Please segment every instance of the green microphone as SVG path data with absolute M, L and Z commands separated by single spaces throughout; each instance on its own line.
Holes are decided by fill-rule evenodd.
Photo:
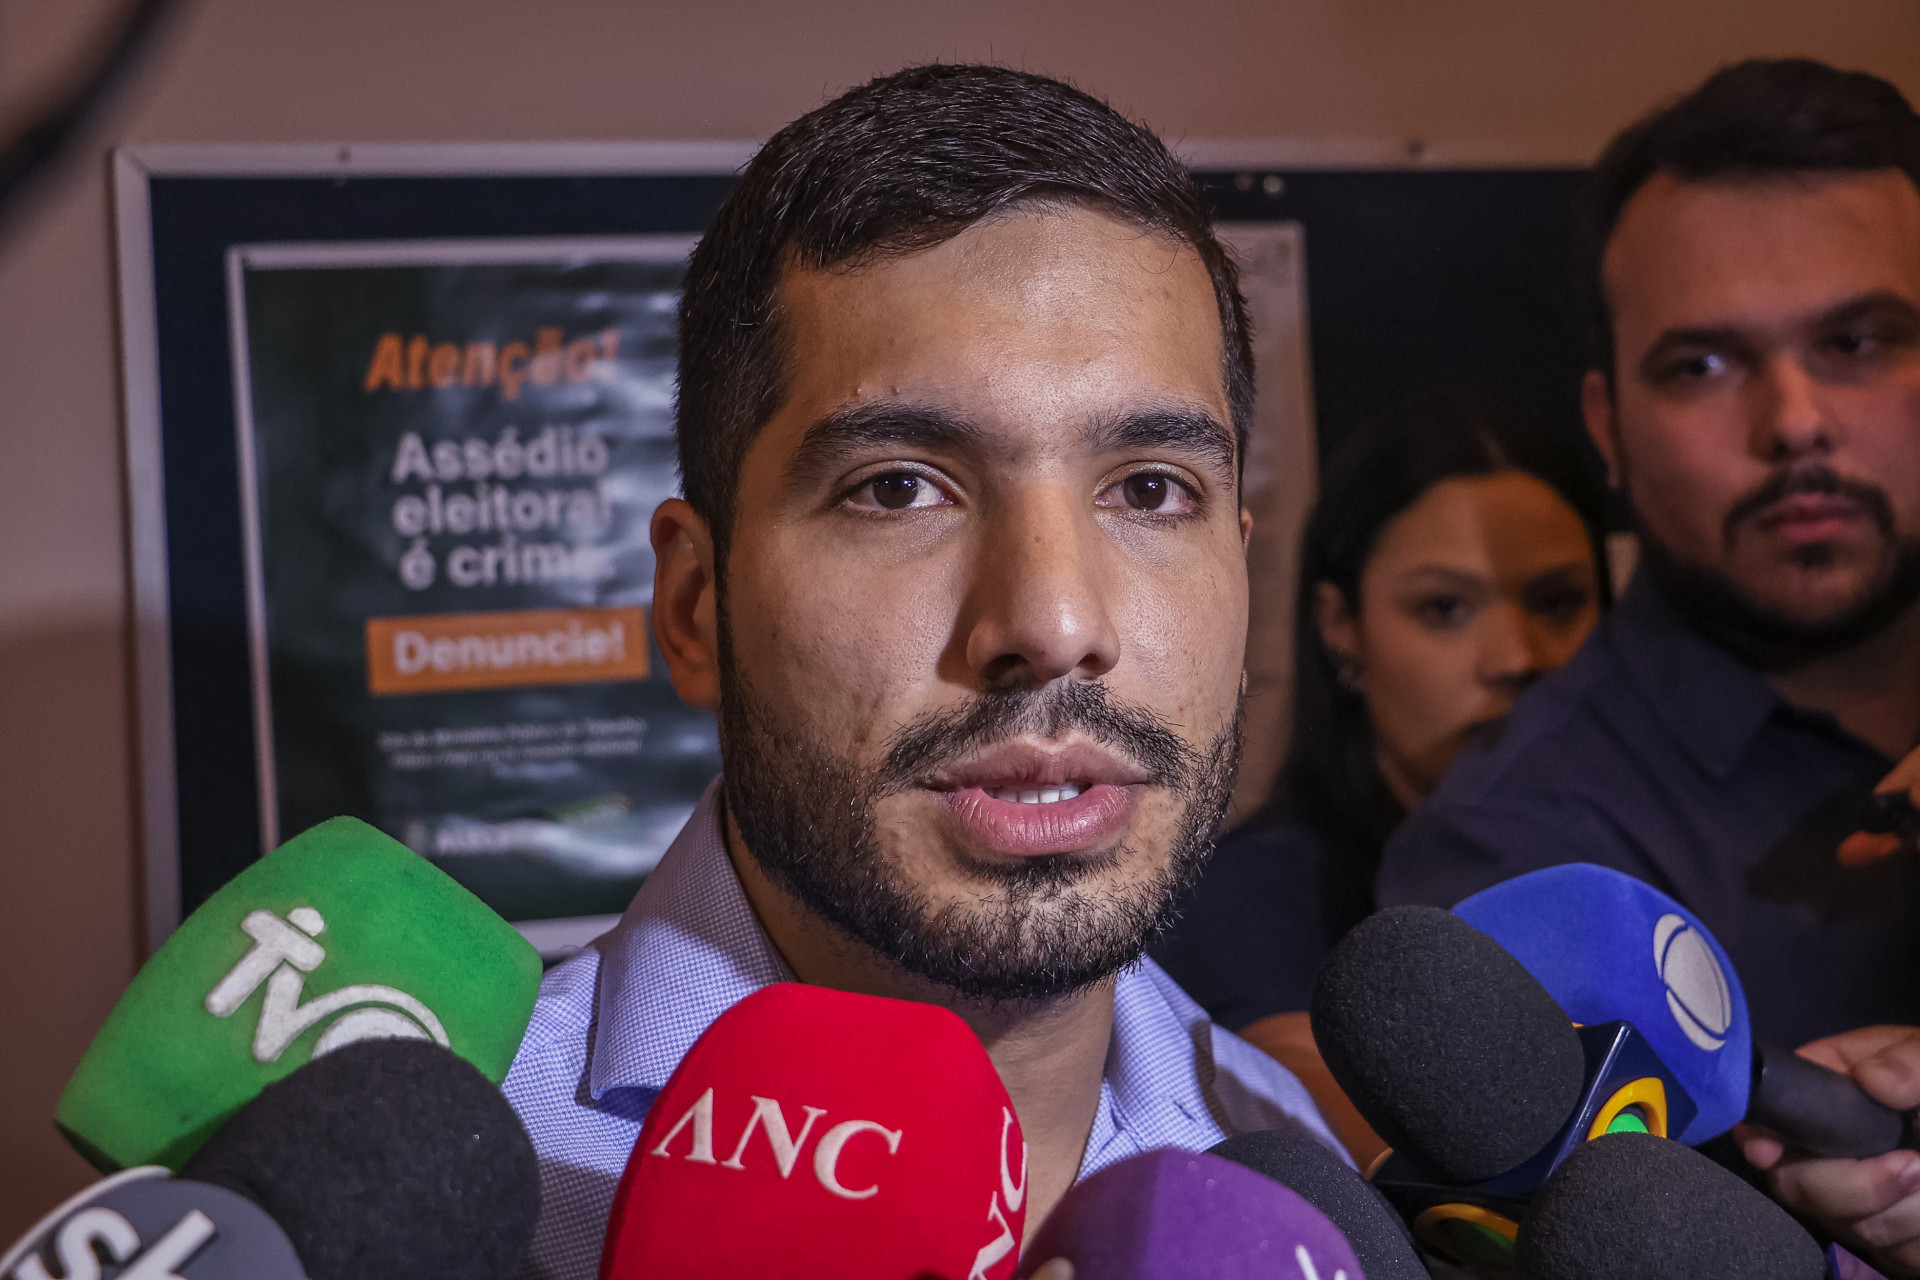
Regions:
M 542 970 L 538 952 L 497 914 L 430 862 L 362 821 L 342 816 L 314 826 L 242 872 L 191 914 L 138 973 L 83 1056 L 57 1107 L 56 1123 L 78 1151 L 103 1172 L 143 1165 L 182 1166 L 233 1114 L 273 1082 L 335 1048 L 361 1040 L 401 1038 L 433 1041 L 470 1062 L 496 1084 L 503 1081 L 533 1012 Z

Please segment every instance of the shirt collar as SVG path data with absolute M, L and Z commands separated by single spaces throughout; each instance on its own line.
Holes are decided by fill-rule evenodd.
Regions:
M 1207 1120 L 1210 1110 L 1201 1092 L 1202 1082 L 1194 1066 L 1210 1067 L 1210 1022 L 1196 1006 L 1185 1020 L 1163 995 L 1143 960 L 1122 971 L 1116 983 L 1113 1034 L 1104 1075 L 1111 1088 L 1114 1125 L 1120 1132 L 1164 1133 Z
M 1224 1079 L 1215 1058 L 1215 1027 L 1206 1013 L 1148 957 L 1120 972 L 1116 983 L 1113 1033 L 1103 1075 L 1102 1097 L 1079 1172 L 1083 1178 L 1126 1157 L 1162 1146 L 1209 1147 L 1237 1129 L 1271 1127 L 1271 1115 L 1258 1123 L 1229 1123 L 1233 1107 L 1228 1096 L 1245 1087 Z
M 762 987 L 795 979 L 757 920 L 725 848 L 720 822 L 722 781 L 716 778 L 705 791 L 694 813 L 642 887 L 617 927 L 595 944 L 601 956 L 596 1028 L 588 1085 L 596 1101 L 613 1088 L 661 1089 L 697 1038 L 731 1005 Z
M 1724 778 L 1746 753 L 1757 734 L 1783 704 L 1759 673 L 1685 624 L 1645 572 L 1637 574 L 1608 620 L 1613 648 L 1658 715 L 1703 770 L 1715 778 Z

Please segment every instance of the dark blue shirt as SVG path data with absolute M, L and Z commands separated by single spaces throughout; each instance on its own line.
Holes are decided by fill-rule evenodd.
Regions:
M 1901 855 L 1858 870 L 1840 866 L 1835 848 L 1862 821 L 1872 787 L 1894 763 L 1844 730 L 1831 717 L 1785 705 L 1758 673 L 1685 626 L 1642 574 L 1570 664 L 1526 693 L 1495 742 L 1462 755 L 1437 793 L 1398 830 L 1384 852 L 1378 892 L 1383 905 L 1414 902 L 1445 906 L 1505 878 L 1554 864 L 1583 860 L 1619 869 L 1659 887 L 1696 912 L 1724 944 L 1744 982 L 1758 1040 L 1786 1046 L 1871 1023 L 1920 1023 L 1920 915 L 1913 858 Z
M 1328 894 L 1339 872 L 1320 838 L 1301 823 L 1256 821 L 1223 836 L 1203 875 L 1181 904 L 1179 921 L 1151 950 L 1151 955 L 1215 1021 L 1235 1032 L 1268 1015 L 1308 1009 L 1315 972 L 1330 947 L 1365 911 L 1364 905 L 1351 919 L 1332 919 Z

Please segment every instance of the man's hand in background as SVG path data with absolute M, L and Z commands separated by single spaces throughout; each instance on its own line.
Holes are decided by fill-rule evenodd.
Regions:
M 1914 853 L 1916 836 L 1920 834 L 1920 749 L 1916 749 L 1902 760 L 1875 788 L 1875 796 L 1888 799 L 1903 798 L 1909 808 L 1903 813 L 1895 804 L 1889 803 L 1886 824 L 1897 829 L 1857 832 L 1843 841 L 1838 850 L 1838 858 L 1842 865 L 1851 867 L 1864 866 L 1905 850 Z
M 1775 1195 L 1787 1208 L 1819 1221 L 1841 1242 L 1889 1277 L 1920 1277 L 1920 1151 L 1898 1150 L 1864 1160 L 1825 1159 L 1797 1155 L 1769 1131 L 1742 1125 L 1734 1133 L 1749 1161 L 1768 1173 Z M 1920 1107 L 1920 1028 L 1882 1026 L 1862 1029 L 1816 1041 L 1798 1050 L 1803 1056 L 1851 1076 L 1872 1098 L 1904 1112 Z

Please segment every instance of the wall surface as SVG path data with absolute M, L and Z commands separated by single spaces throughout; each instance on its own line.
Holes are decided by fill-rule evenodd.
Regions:
M 724 0 L 669 5 L 621 0 L 190 0 L 134 83 L 75 156 L 0 225 L 0 459 L 0 810 L 8 815 L 0 850 L 0 1243 L 91 1175 L 55 1136 L 48 1118 L 63 1080 L 134 968 L 137 878 L 129 752 L 123 515 L 104 149 L 127 142 L 758 138 L 842 87 L 915 60 L 991 59 L 1069 77 L 1178 139 L 1415 139 L 1539 160 L 1584 160 L 1627 118 L 1740 55 L 1806 54 L 1883 73 L 1920 98 L 1920 0 L 1852 0 L 1841 6 L 1790 0 L 1450 0 L 1445 5 L 1402 0 L 848 0 L 835 4 Z M 106 0 L 0 0 L 0 118 L 17 119 L 115 6 Z

